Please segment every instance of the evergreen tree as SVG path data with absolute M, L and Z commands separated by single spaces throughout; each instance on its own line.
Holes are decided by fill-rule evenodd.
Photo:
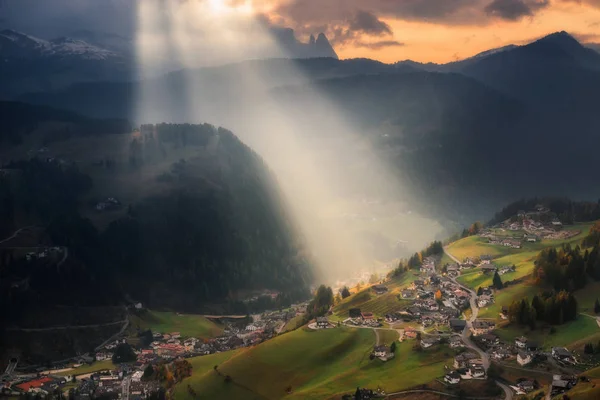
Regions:
M 594 304 L 594 311 L 597 315 L 598 314 L 600 313 L 600 302 L 597 297 Z
M 496 290 L 499 290 L 503 288 L 504 286 L 502 281 L 497 271 L 494 273 L 493 280 L 493 285 Z
M 348 287 L 346 286 L 344 286 L 341 291 L 341 295 L 343 299 L 344 299 L 350 296 L 351 294 Z

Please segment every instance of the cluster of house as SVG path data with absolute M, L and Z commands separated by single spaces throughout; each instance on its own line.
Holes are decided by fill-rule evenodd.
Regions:
M 97 203 L 95 207 L 97 211 L 104 211 L 113 209 L 117 208 L 121 206 L 121 202 L 116 198 L 114 197 L 109 197 Z
M 444 381 L 450 384 L 458 384 L 461 380 L 478 379 L 484 379 L 486 376 L 486 372 L 483 365 L 483 361 L 477 353 L 469 352 L 464 352 L 455 356 L 453 366 L 454 370 L 449 371 L 444 377 Z
M 556 396 L 561 394 L 573 388 L 577 384 L 578 380 L 577 376 L 563 375 L 553 375 L 553 379 L 551 385 L 551 395 Z
M 254 317 L 254 322 L 248 324 L 224 321 L 226 326 L 221 337 L 207 339 L 200 339 L 192 337 L 183 337 L 179 332 L 163 333 L 153 332 L 152 341 L 146 346 L 132 346 L 136 359 L 133 363 L 119 366 L 117 370 L 91 374 L 78 375 L 76 380 L 78 384 L 75 395 L 76 399 L 90 399 L 96 397 L 122 397 L 121 393 L 128 393 L 129 400 L 145 398 L 158 389 L 155 382 L 141 381 L 143 372 L 147 366 L 189 357 L 206 355 L 218 352 L 223 352 L 240 347 L 255 345 L 274 336 L 277 329 L 282 327 L 292 318 L 306 311 L 306 303 L 292 306 L 288 311 L 267 311 Z M 123 338 L 119 338 L 99 348 L 95 354 L 79 356 L 72 360 L 77 363 L 69 368 L 55 366 L 59 369 L 43 372 L 39 368 L 30 374 L 11 375 L 9 379 L 3 380 L 4 388 L 3 392 L 16 395 L 26 392 L 39 392 L 43 395 L 50 394 L 49 390 L 59 389 L 67 383 L 73 380 L 73 376 L 60 377 L 55 374 L 69 371 L 81 364 L 97 361 L 111 360 L 117 346 L 128 341 Z M 40 373 L 46 374 L 43 378 Z
M 342 322 L 345 324 L 354 326 L 373 327 L 379 327 L 383 326 L 381 318 L 376 318 L 372 312 L 362 312 L 360 308 L 350 308 L 349 311 L 349 317 Z
M 422 264 L 420 267 L 420 272 L 423 274 L 434 274 L 435 272 L 435 267 L 437 259 L 434 257 L 430 256 L 423 259 Z
M 500 245 L 506 247 L 517 249 L 519 249 L 522 247 L 522 243 L 520 240 L 513 238 L 503 238 L 495 236 L 488 236 L 488 243 L 494 245 Z
M 161 384 L 156 381 L 142 381 L 144 365 L 141 369 L 130 365 L 121 365 L 114 370 L 105 370 L 77 376 L 77 385 L 69 397 L 79 400 L 87 400 L 95 398 L 117 399 L 125 397 L 131 400 L 139 400 L 146 399 L 161 388 Z M 14 377 L 11 381 L 3 382 L 2 395 L 17 396 L 29 393 L 43 398 L 54 395 L 58 391 L 62 392 L 67 383 L 76 380 L 71 376 L 60 376 L 52 374 L 42 375 L 22 375 Z
M 395 312 L 386 314 L 385 318 L 387 322 L 392 323 L 399 320 L 420 322 L 423 327 L 430 327 L 434 325 L 443 325 L 448 323 L 452 319 L 457 317 L 462 310 L 469 307 L 470 294 L 450 279 L 446 277 L 441 277 L 435 274 L 421 279 L 417 279 L 407 288 L 401 291 L 400 297 L 403 299 L 408 299 L 412 300 L 412 304 L 402 309 Z

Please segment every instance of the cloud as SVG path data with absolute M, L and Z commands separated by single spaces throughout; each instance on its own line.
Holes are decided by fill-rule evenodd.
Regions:
M 531 1 L 525 0 L 494 0 L 485 7 L 485 12 L 492 16 L 506 20 L 515 21 L 524 17 L 533 16 L 535 12 L 549 5 L 549 0 L 535 0 Z
M 589 43 L 600 42 L 600 33 L 573 33 L 572 35 L 581 43 Z
M 393 40 L 380 40 L 382 41 L 370 42 L 366 42 L 358 41 L 354 42 L 354 46 L 358 47 L 367 48 L 375 50 L 379 50 L 384 48 L 395 47 L 400 47 L 406 44 Z
M 326 0 L 288 0 L 275 7 L 274 12 L 301 25 L 320 23 L 325 21 L 336 22 L 347 20 L 359 10 L 381 17 L 417 21 L 440 22 L 455 24 L 480 24 L 479 18 L 486 15 L 482 12 L 486 0 Z
M 369 12 L 363 11 L 358 11 L 353 19 L 350 21 L 349 28 L 354 31 L 360 31 L 373 36 L 392 35 L 392 31 L 390 26 L 386 23 L 380 20 L 373 14 Z

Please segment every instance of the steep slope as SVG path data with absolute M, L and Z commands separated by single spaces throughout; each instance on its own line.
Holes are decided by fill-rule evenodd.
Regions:
M 230 132 L 207 125 L 161 125 L 156 127 L 145 126 L 143 133 L 83 137 L 77 134 L 59 143 L 52 143 L 40 159 L 14 161 L 4 164 L 0 178 L 0 192 L 2 237 L 11 237 L 13 231 L 25 225 L 37 225 L 40 233 L 30 237 L 24 245 L 20 236 L 0 244 L 3 318 L 19 318 L 27 307 L 58 304 L 101 305 L 120 302 L 126 294 L 156 307 L 198 310 L 208 304 L 222 304 L 221 312 L 227 299 L 233 301 L 244 291 L 268 288 L 286 290 L 285 298 L 302 297 L 312 275 L 303 252 L 302 242 L 287 214 L 285 202 L 271 173 L 262 160 Z M 27 261 L 23 247 L 54 246 L 68 249 L 67 256 L 59 264 L 60 256 Z M 108 197 L 120 200 L 109 208 L 98 209 L 97 205 Z M 22 153 L 14 152 L 11 158 L 15 160 Z M 95 154 L 101 155 L 102 162 L 98 163 Z
M 583 46 L 567 33 L 563 31 L 549 35 L 528 45 L 522 46 L 487 57 L 462 69 L 462 73 L 475 78 L 499 90 L 519 97 L 532 103 L 541 102 L 540 106 L 551 106 L 567 98 L 577 100 L 577 106 L 591 100 L 591 95 L 597 90 L 600 79 L 600 54 Z

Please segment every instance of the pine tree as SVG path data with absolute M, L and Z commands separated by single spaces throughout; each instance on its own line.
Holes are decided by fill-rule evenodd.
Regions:
M 597 315 L 598 314 L 600 313 L 600 302 L 597 297 L 594 305 L 594 311 Z
M 499 290 L 503 288 L 504 286 L 502 281 L 497 271 L 494 274 L 493 281 L 493 285 L 496 290 Z

